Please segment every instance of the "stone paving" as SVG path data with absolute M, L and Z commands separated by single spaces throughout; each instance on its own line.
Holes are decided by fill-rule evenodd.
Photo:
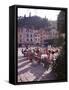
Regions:
M 23 82 L 34 81 L 47 80 L 51 80 L 56 79 L 54 77 L 54 73 L 52 73 L 52 68 L 51 67 L 47 70 L 44 68 L 42 62 L 41 64 L 33 63 L 32 64 L 29 60 L 28 61 L 26 57 L 21 56 L 21 59 L 19 56 L 18 63 L 18 82 Z

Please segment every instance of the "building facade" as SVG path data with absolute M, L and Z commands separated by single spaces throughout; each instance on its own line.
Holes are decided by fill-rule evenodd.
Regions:
M 58 38 L 58 31 L 54 29 L 50 30 L 51 31 L 42 29 L 37 30 L 33 29 L 25 28 L 21 27 L 23 28 L 18 28 L 18 46 L 22 46 L 27 44 L 28 45 L 40 45 L 44 44 L 44 41 L 48 40 L 47 41 L 51 39 L 51 40 L 55 38 Z

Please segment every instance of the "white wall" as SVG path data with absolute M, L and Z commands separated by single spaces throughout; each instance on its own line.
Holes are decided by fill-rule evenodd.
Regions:
M 8 81 L 8 74 L 9 70 L 8 72 L 9 66 L 8 68 L 9 57 L 8 59 L 9 51 L 9 8 L 7 8 L 11 5 L 16 4 L 29 5 L 46 6 L 61 7 L 65 7 L 69 8 L 69 0 L 0 0 L 0 90 L 4 90 L 8 89 L 8 90 L 12 89 L 11 90 L 13 89 L 18 90 L 22 90 L 20 89 L 25 90 L 29 89 L 27 90 L 33 90 L 31 89 L 36 90 L 36 89 L 40 90 L 44 90 L 42 89 L 47 90 L 48 88 L 48 90 L 52 89 L 53 90 L 60 90 L 58 89 L 62 90 L 60 89 L 65 90 L 69 90 L 69 82 L 61 83 L 57 83 L 43 84 L 28 85 L 14 86 L 9 84 Z M 69 31 L 68 32 L 69 34 Z

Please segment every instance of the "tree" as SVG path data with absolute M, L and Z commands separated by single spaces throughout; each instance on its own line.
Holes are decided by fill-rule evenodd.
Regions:
M 57 30 L 61 33 L 65 33 L 65 12 L 63 11 L 62 10 L 58 16 L 57 26 L 58 26 Z
M 54 71 L 57 75 L 57 80 L 66 80 L 66 72 L 65 74 L 66 70 L 66 65 L 65 61 L 66 63 L 65 58 L 65 47 L 64 45 L 60 55 L 59 56 L 56 61 L 56 64 L 55 64 L 53 69 Z

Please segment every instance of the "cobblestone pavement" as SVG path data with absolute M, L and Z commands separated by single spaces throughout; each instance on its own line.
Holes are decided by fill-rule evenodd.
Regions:
M 18 82 L 22 82 L 33 81 L 48 80 L 54 80 L 55 79 L 54 74 L 52 71 L 52 68 L 51 67 L 47 70 L 44 68 L 42 62 L 41 64 L 33 63 L 32 64 L 29 60 L 28 61 L 26 57 L 21 56 L 20 58 L 19 56 L 18 63 Z

